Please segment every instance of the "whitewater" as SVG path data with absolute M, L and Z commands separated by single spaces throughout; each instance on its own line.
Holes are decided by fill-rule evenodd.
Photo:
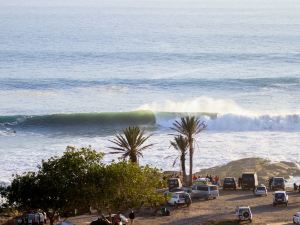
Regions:
M 187 115 L 195 115 L 207 124 L 207 129 L 197 136 L 197 148 L 194 165 L 196 170 L 223 164 L 233 160 L 248 157 L 262 157 L 276 161 L 285 160 L 299 163 L 300 129 L 300 2 L 295 0 L 280 1 L 262 0 L 244 1 L 234 0 L 172 1 L 168 0 L 156 1 L 118 0 L 108 1 L 34 1 L 0 0 L 0 177 L 0 182 L 10 182 L 12 174 L 36 169 L 42 160 L 62 153 L 67 145 L 82 146 L 91 146 L 106 153 L 104 160 L 107 164 L 118 157 L 108 154 L 111 139 L 126 126 L 139 125 L 153 136 L 148 140 L 155 145 L 145 152 L 140 164 L 149 164 L 165 170 L 178 169 L 179 165 L 172 169 L 172 165 L 177 153 L 170 146 L 173 132 L 171 128 L 175 120 Z

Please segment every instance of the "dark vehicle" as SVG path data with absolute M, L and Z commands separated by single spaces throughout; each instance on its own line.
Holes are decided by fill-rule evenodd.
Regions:
M 29 214 L 25 214 L 23 217 L 22 223 L 26 225 L 43 225 L 45 220 L 45 217 L 43 213 L 27 213 Z
M 282 177 L 273 177 L 273 179 L 271 185 L 271 189 L 274 190 L 285 190 L 285 179 Z
M 243 190 L 255 190 L 256 186 L 258 185 L 258 181 L 257 174 L 254 172 L 245 172 L 247 173 L 243 173 L 242 176 L 241 185 Z
M 230 189 L 236 190 L 237 187 L 236 180 L 234 177 L 227 177 L 225 178 L 224 179 L 223 186 L 223 190 Z
M 178 178 L 170 178 L 169 177 L 168 182 L 169 191 L 174 191 L 175 189 L 182 188 L 182 184 L 180 179 Z

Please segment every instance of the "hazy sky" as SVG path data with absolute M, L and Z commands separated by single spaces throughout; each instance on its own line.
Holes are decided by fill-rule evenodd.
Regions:
M 262 6 L 273 7 L 277 5 L 282 5 L 291 6 L 298 6 L 300 5 L 298 0 L 0 0 L 0 7 L 3 6 L 52 6 L 56 7 L 65 6 L 101 6 L 105 5 L 114 6 L 148 6 L 163 6 L 186 5 L 206 5 L 227 7 L 238 6 L 252 6 L 257 7 Z

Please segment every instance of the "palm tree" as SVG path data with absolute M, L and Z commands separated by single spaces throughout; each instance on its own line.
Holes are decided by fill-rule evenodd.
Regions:
M 180 135 L 174 137 L 174 141 L 170 141 L 171 146 L 173 146 L 175 150 L 179 151 L 180 153 L 180 158 L 181 168 L 183 175 L 183 182 L 186 186 L 187 183 L 186 168 L 185 166 L 186 156 L 188 149 L 188 140 L 184 136 Z M 178 157 L 174 160 L 173 166 L 174 166 Z
M 144 143 L 148 140 L 151 135 L 145 135 L 145 131 L 136 126 L 130 126 L 124 129 L 123 130 L 123 134 L 116 134 L 114 140 L 109 140 L 117 146 L 113 147 L 109 147 L 109 148 L 117 151 L 111 152 L 109 153 L 113 154 L 122 154 L 121 158 L 125 159 L 129 157 L 130 161 L 134 163 L 138 163 L 138 159 L 139 157 L 143 157 L 142 152 L 144 150 L 152 146 L 153 144 L 144 145 Z
M 192 185 L 193 167 L 193 163 L 194 145 L 194 141 L 195 143 L 194 137 L 205 129 L 206 129 L 207 125 L 202 121 L 194 116 L 185 116 L 187 117 L 183 117 L 178 121 L 177 119 L 173 124 L 173 128 L 170 128 L 176 131 L 180 134 L 187 138 L 189 149 L 189 154 L 190 158 L 189 163 L 189 185 Z

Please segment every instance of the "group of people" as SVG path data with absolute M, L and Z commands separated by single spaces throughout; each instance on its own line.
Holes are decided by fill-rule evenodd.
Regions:
M 215 176 L 209 175 L 207 174 L 205 178 L 211 183 L 215 185 L 220 185 L 220 177 L 216 175 Z M 200 176 L 193 175 L 193 181 L 194 181 L 200 178 L 204 178 Z
M 295 191 L 299 190 L 300 193 L 300 186 L 299 184 L 298 186 L 295 182 L 293 185 L 294 185 L 294 191 Z

